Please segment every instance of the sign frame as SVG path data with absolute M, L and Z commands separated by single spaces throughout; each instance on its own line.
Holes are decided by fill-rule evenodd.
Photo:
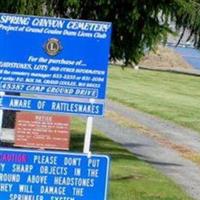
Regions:
M 3 96 L 5 92 L 10 92 L 46 95 L 63 96 L 98 100 L 105 100 L 107 87 L 108 65 L 112 26 L 112 22 L 105 22 L 86 20 L 82 20 L 58 18 L 2 13 L 0 13 L 0 42 L 3 46 L 0 46 L 0 92 Z M 92 115 L 88 115 L 83 152 L 90 153 L 90 148 L 93 120 Z M 69 77 L 65 77 L 61 72 L 65 69 L 69 73 Z M 2 124 L 3 111 L 1 109 L 0 114 L 0 124 Z M 65 47 L 70 47 L 70 51 L 65 51 Z M 63 69 L 59 66 L 64 65 Z M 58 63 L 54 63 L 57 59 Z M 15 39 L 17 36 L 18 40 Z M 19 45 L 21 49 L 19 50 Z
M 64 115 L 53 115 L 40 113 L 22 112 L 17 112 L 16 115 L 15 129 L 14 146 L 17 147 L 21 147 L 37 149 L 60 150 L 69 150 L 70 146 L 70 133 L 71 117 Z
M 103 167 L 104 174 L 105 178 L 101 177 L 100 183 L 98 179 L 97 183 L 98 182 L 97 184 L 104 184 L 100 186 L 103 187 L 105 191 L 99 191 L 104 195 L 101 195 L 102 199 L 97 199 L 100 200 L 105 200 L 107 199 L 108 189 L 108 185 L 110 169 L 110 157 L 106 155 L 102 155 L 94 154 L 88 157 L 88 155 L 87 154 L 62 152 L 54 151 L 43 151 L 24 149 L 25 150 L 20 149 L 0 148 L 0 160 L 2 164 L 2 159 L 6 158 L 5 159 L 5 162 L 10 163 L 10 162 L 13 164 L 23 162 L 19 160 L 19 155 L 17 158 L 17 153 L 24 156 L 22 159 L 27 161 L 27 155 L 29 155 L 33 157 L 34 155 L 49 156 L 47 155 L 55 156 L 59 157 L 64 156 L 72 158 L 73 157 L 79 158 L 79 160 L 82 158 L 84 163 L 87 161 L 88 164 L 92 159 L 102 159 L 103 163 L 102 167 Z M 78 198 L 80 197 L 75 198 L 75 200 L 89 200 L 84 198 L 88 198 L 86 197 L 88 196 L 84 197 L 85 196 Z M 6 154 L 7 151 L 7 158 L 2 156 L 2 153 Z M 98 188 L 95 188 L 96 189 L 92 192 L 94 193 L 98 191 Z M 91 192 L 92 188 L 87 189 L 86 187 L 87 191 Z M 9 153 L 13 156 L 8 157 Z M 24 172 L 25 175 L 29 174 L 26 172 Z M 41 166 L 43 166 L 42 162 L 41 164 L 40 162 Z M 85 165 L 81 167 L 85 168 Z M 47 198 L 47 200 L 50 200 L 50 198 Z M 14 159 L 14 163 L 13 161 L 12 159 Z M 96 177 L 97 179 L 100 177 Z M 94 186 L 98 187 L 98 185 Z M 3 200 L 7 200 L 9 199 L 5 199 Z M 92 168 L 96 169 L 95 167 Z M 50 161 L 53 162 L 53 161 L 54 160 Z M 86 175 L 82 176 L 85 177 L 85 176 Z M 38 167 L 38 162 L 37 165 Z M 75 166 L 70 166 L 73 167 Z M 28 166 L 27 169 L 28 171 Z
M 0 108 L 6 110 L 24 111 L 39 112 L 43 112 L 55 114 L 67 114 L 76 115 L 95 116 L 103 116 L 104 114 L 104 103 L 86 102 L 63 100 L 58 100 L 54 99 L 26 97 L 21 96 L 17 96 L 3 95 L 5 96 L 0 96 Z M 87 107 L 89 111 L 86 110 Z M 76 112 L 71 110 L 76 110 Z M 20 103 L 20 102 L 24 102 L 25 103 Z M 84 108 L 85 105 L 85 110 Z
M 2 45 L 0 48 L 0 90 L 6 92 L 14 92 L 61 96 L 84 98 L 105 99 L 107 86 L 108 60 L 110 45 L 112 24 L 108 22 L 59 18 L 46 17 L 26 15 L 20 15 L 0 13 L 0 42 Z M 70 77 L 65 77 L 66 72 Z M 21 46 L 19 50 L 19 42 Z M 16 42 L 16 35 L 18 39 Z

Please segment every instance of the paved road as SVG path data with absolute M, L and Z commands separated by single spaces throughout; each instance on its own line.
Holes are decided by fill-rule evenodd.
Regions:
M 195 132 L 156 118 L 114 102 L 108 101 L 107 106 L 108 116 L 104 118 L 95 119 L 94 127 L 104 132 L 109 137 L 115 141 L 122 144 L 122 145 L 141 159 L 151 164 L 181 186 L 192 197 L 197 200 L 200 200 L 200 167 L 189 159 L 184 158 L 184 155 L 190 153 L 195 153 L 195 155 L 200 155 L 200 134 Z M 128 127 L 124 127 L 124 122 L 127 122 Z M 130 124 L 137 124 L 136 128 Z

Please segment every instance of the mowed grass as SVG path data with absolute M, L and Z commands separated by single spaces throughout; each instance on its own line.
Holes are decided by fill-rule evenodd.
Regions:
M 163 72 L 144 70 L 137 70 L 126 68 L 123 70 L 119 67 L 111 66 L 109 70 L 108 93 L 108 97 L 113 100 L 120 102 L 129 106 L 151 114 L 162 118 L 168 120 L 172 121 L 183 126 L 188 127 L 200 132 L 200 77 L 167 72 Z
M 191 200 L 181 189 L 170 180 L 157 171 L 147 163 L 139 160 L 130 153 L 121 147 L 120 145 L 113 142 L 107 138 L 101 133 L 95 130 L 92 137 L 92 145 L 91 149 L 93 153 L 103 154 L 111 156 L 111 165 L 109 187 L 108 200 Z M 71 132 L 71 146 L 70 151 L 77 152 L 82 152 L 84 136 L 85 124 L 74 117 L 72 121 Z

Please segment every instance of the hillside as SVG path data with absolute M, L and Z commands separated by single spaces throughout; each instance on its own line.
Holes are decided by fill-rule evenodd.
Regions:
M 147 53 L 145 57 L 143 58 L 139 64 L 139 66 L 144 67 L 150 68 L 169 69 L 190 69 L 193 67 L 185 61 L 182 56 L 172 49 L 167 47 L 159 46 L 155 52 L 150 51 L 152 52 Z

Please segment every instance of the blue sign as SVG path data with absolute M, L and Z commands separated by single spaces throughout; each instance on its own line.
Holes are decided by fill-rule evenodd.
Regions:
M 38 112 L 58 113 L 65 114 L 76 114 L 94 116 L 102 116 L 104 113 L 104 104 L 97 103 L 93 103 L 69 101 L 65 101 L 49 99 L 41 99 L 25 97 L 17 96 L 2 96 L 0 100 L 1 100 L 1 104 L 0 106 L 2 109 L 13 110 L 31 111 Z
M 21 150 L 6 149 L 2 148 L 0 151 L 0 195 L 2 200 L 20 200 L 24 199 L 39 200 L 106 200 L 107 196 L 107 188 L 109 172 L 109 157 L 102 155 L 93 155 L 90 157 L 84 154 L 76 154 L 61 152 L 56 152 L 44 151 L 46 152 L 27 150 Z
M 107 78 L 107 73 L 111 31 L 111 23 L 92 21 L 55 18 L 20 15 L 16 15 L 1 13 L 0 18 L 0 90 L 10 92 L 28 93 L 85 98 L 105 99 Z

